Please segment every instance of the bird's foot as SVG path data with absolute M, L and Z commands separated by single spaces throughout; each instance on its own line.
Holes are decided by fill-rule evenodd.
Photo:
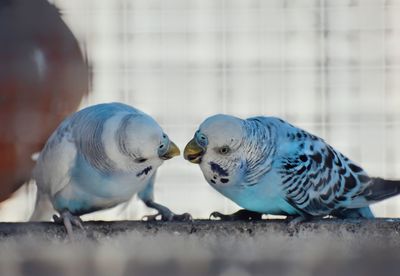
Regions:
M 188 213 L 186 213 L 178 215 L 174 213 L 168 208 L 167 207 L 157 203 L 152 200 L 148 200 L 143 202 L 149 207 L 157 210 L 158 212 L 157 214 L 153 215 L 144 216 L 141 220 L 150 221 L 157 221 L 159 217 L 160 219 L 158 220 L 165 221 L 193 221 L 192 216 Z
M 60 216 L 54 215 L 53 214 L 53 219 L 55 223 L 63 224 L 65 227 L 70 240 L 75 240 L 75 237 L 74 232 L 72 226 L 76 226 L 82 230 L 84 230 L 83 223 L 79 216 L 75 216 L 73 215 L 68 211 L 63 211 Z
M 286 220 L 288 221 L 288 226 L 291 228 L 293 228 L 298 225 L 302 223 L 312 221 L 314 218 L 310 216 L 287 216 Z
M 283 220 L 288 223 L 294 219 L 298 217 L 299 216 L 287 215 L 285 219 Z
M 219 212 L 212 212 L 209 217 L 210 219 L 214 218 L 218 218 L 223 221 L 252 221 L 261 220 L 262 218 L 262 214 L 257 212 L 256 212 L 243 209 L 229 215 L 223 214 Z
M 179 214 L 175 214 L 173 213 L 172 219 L 169 221 L 173 220 L 171 221 L 179 221 L 184 222 L 193 221 L 193 220 L 192 216 L 188 213 Z
M 193 220 L 191 215 L 188 213 L 178 214 L 174 214 L 174 213 L 170 211 L 168 212 L 158 212 L 157 214 L 153 215 L 149 215 L 143 216 L 142 220 L 145 221 L 158 221 L 156 220 L 165 221 L 177 221 L 184 222 L 191 221 Z

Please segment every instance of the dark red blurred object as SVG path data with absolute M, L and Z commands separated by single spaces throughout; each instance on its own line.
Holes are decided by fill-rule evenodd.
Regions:
M 89 90 L 89 72 L 87 64 L 80 50 L 77 40 L 63 21 L 57 8 L 43 0 L 0 0 L 0 201 L 4 200 L 29 179 L 34 163 L 31 158 L 33 153 L 40 151 L 49 136 L 63 118 L 77 109 L 82 98 Z

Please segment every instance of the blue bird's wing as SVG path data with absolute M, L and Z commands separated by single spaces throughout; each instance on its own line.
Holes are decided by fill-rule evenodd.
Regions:
M 282 181 L 282 187 L 285 194 L 287 202 L 299 211 L 299 212 L 314 216 L 321 216 L 330 214 L 335 210 L 339 210 L 345 208 L 360 208 L 369 204 L 363 195 L 371 182 L 371 178 L 358 166 L 342 154 L 331 147 L 321 139 L 302 130 L 293 127 L 293 131 L 287 133 L 287 142 L 280 147 L 280 154 L 279 171 Z

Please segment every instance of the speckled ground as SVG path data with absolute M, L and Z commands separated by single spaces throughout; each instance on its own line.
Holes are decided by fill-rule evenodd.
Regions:
M 288 227 L 287 223 L 277 220 L 266 220 L 258 222 L 239 222 L 197 221 L 189 223 L 143 222 L 133 221 L 99 222 L 85 222 L 85 232 L 77 232 L 77 240 L 73 242 L 67 241 L 63 227 L 50 223 L 0 223 L 0 275 L 234 275 L 375 275 L 400 275 L 400 220 L 388 219 L 379 219 L 371 221 L 349 221 L 327 220 L 301 224 L 295 227 Z

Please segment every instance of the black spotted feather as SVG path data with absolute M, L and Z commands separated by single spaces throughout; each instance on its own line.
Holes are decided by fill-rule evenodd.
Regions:
M 302 211 L 305 215 L 318 216 L 331 214 L 335 210 L 346 208 L 360 208 L 368 205 L 368 194 L 377 194 L 370 189 L 374 186 L 374 180 L 367 175 L 362 168 L 355 164 L 342 154 L 331 147 L 322 140 L 297 128 L 297 132 L 287 134 L 288 141 L 287 154 L 281 154 L 281 168 L 279 172 L 281 176 L 283 189 L 286 194 L 287 202 L 297 209 Z M 383 194 L 385 196 L 391 194 L 392 196 L 394 191 Z M 284 145 L 281 149 L 285 150 Z

